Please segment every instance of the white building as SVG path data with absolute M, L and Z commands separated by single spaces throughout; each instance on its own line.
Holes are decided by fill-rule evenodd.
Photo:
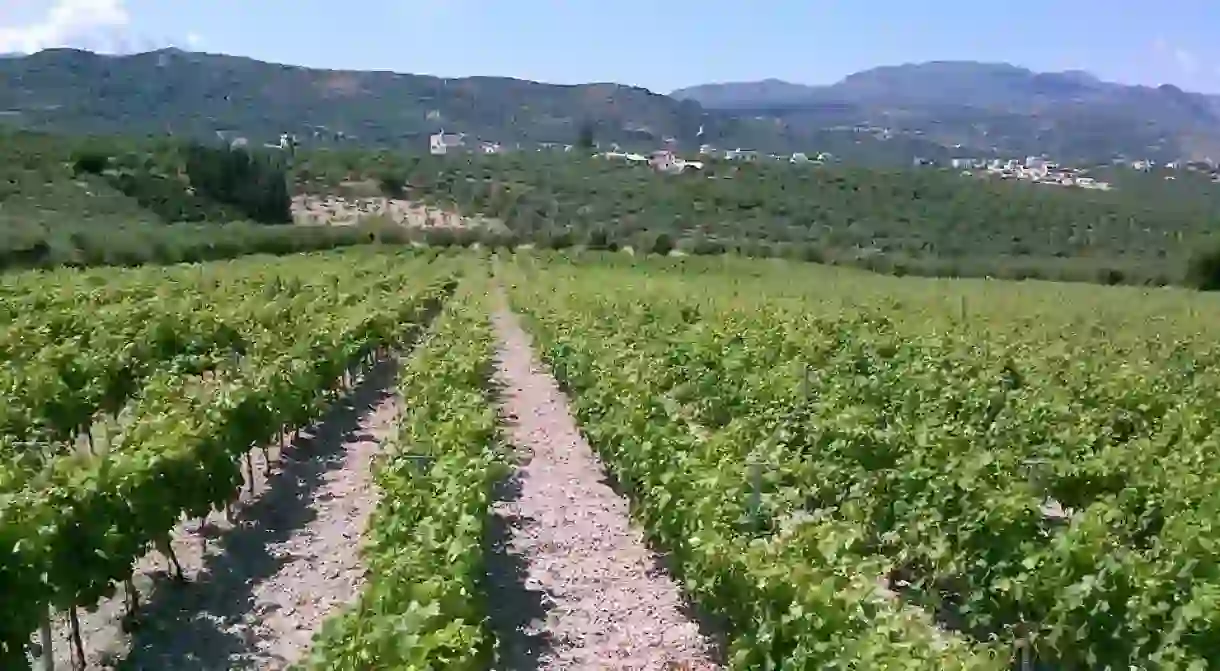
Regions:
M 464 137 L 459 134 L 448 134 L 443 131 L 430 136 L 430 152 L 434 155 L 445 155 L 452 149 L 460 148 L 464 143 Z
M 680 171 L 681 167 L 677 167 L 677 159 L 672 151 L 663 150 L 653 152 L 650 156 L 649 161 L 650 166 L 661 172 L 671 172 L 676 170 Z
M 648 161 L 649 165 L 658 172 L 671 173 L 680 173 L 689 168 L 695 170 L 701 170 L 705 165 L 699 161 L 688 161 L 676 155 L 673 151 L 667 150 L 660 150 L 654 152 L 649 156 Z

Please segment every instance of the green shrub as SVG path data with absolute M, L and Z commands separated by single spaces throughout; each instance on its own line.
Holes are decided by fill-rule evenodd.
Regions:
M 1220 290 L 1220 244 L 1212 243 L 1191 257 L 1188 266 L 1186 275 L 1188 284 L 1202 291 L 1215 291 Z
M 101 152 L 90 150 L 83 150 L 76 153 L 73 160 L 73 171 L 75 175 L 88 174 L 100 175 L 107 167 L 110 159 L 109 155 Z
M 238 208 L 249 220 L 266 224 L 292 224 L 291 197 L 289 192 L 287 171 L 282 159 L 267 152 L 256 153 L 242 149 L 216 148 L 193 144 L 186 148 L 186 169 L 191 185 L 197 194 L 215 201 Z
M 385 196 L 389 198 L 402 198 L 405 190 L 406 176 L 402 172 L 391 169 L 385 169 L 378 175 L 377 179 L 380 191 Z

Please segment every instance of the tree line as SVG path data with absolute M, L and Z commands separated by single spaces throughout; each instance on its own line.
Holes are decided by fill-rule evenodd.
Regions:
M 71 137 L 32 132 L 0 132 L 0 269 L 65 265 L 167 263 L 227 258 L 248 253 L 286 253 L 363 243 L 388 236 L 363 226 L 349 230 L 271 225 L 291 223 L 291 167 L 274 152 L 189 143 L 170 138 Z

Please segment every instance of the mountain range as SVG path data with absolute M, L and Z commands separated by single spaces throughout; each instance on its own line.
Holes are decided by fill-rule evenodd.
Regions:
M 614 83 L 557 85 L 500 77 L 445 78 L 380 71 L 336 71 L 268 63 L 242 57 L 168 49 L 116 57 L 71 49 L 52 49 L 25 56 L 0 58 L 0 125 L 70 133 L 176 134 L 203 137 L 242 135 L 254 142 L 274 142 L 283 131 L 297 134 L 304 143 L 423 148 L 428 134 L 443 130 L 499 143 L 574 143 L 584 127 L 591 127 L 598 142 L 647 148 L 671 139 L 689 149 L 705 143 L 725 148 L 749 148 L 767 152 L 828 151 L 848 160 L 909 164 L 912 157 L 1049 155 L 1062 160 L 1107 160 L 1116 156 L 1161 159 L 1220 157 L 1220 98 L 1184 91 L 1174 86 L 1144 87 L 1105 82 L 1085 72 L 1039 73 L 1011 65 L 968 62 L 935 62 L 882 67 L 854 74 L 829 86 L 808 86 L 775 80 L 695 86 L 663 95 L 638 87 Z
M 1108 82 L 1082 71 L 1040 73 L 1009 64 L 945 61 L 880 67 L 853 74 L 830 86 L 809 86 L 777 80 L 702 85 L 672 91 L 672 98 L 699 102 L 703 107 L 745 116 L 767 116 L 795 126 L 831 128 L 847 125 L 927 138 L 945 146 L 1010 155 L 1045 154 L 1066 158 L 1104 159 L 1120 155 L 1135 158 L 1183 159 L 1220 158 L 1220 96 L 1187 92 L 1173 85 L 1137 86 Z

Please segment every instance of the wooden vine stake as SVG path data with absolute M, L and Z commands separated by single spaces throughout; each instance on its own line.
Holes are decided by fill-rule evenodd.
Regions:
M 69 609 L 69 617 L 71 628 L 71 640 L 73 648 L 73 668 L 77 671 L 84 671 L 86 668 L 86 660 L 81 636 L 79 619 L 77 610 L 74 606 Z
M 271 465 L 270 448 L 266 443 L 259 446 L 264 459 L 264 464 L 263 473 L 265 477 L 270 477 L 271 473 Z
M 275 440 L 276 459 L 282 459 L 286 435 L 283 424 L 279 424 L 277 428 L 274 440 Z M 265 465 L 264 471 L 266 477 L 270 478 L 272 471 L 272 462 L 269 449 L 264 449 Z
M 135 585 L 132 577 L 124 578 L 124 584 L 126 615 L 130 618 L 134 618 L 139 608 L 139 593 Z
M 164 555 L 169 561 L 174 572 L 175 579 L 179 581 L 185 581 L 185 577 L 183 569 L 173 549 L 172 544 L 168 538 L 160 538 L 155 543 L 156 549 Z
M 247 472 L 247 490 L 252 497 L 254 493 L 254 484 L 255 476 L 253 468 L 252 455 L 252 450 L 248 449 L 245 454 L 245 460 Z
M 228 501 L 225 502 L 225 513 L 226 521 L 230 524 L 236 524 L 237 520 L 237 511 L 241 496 L 241 488 L 240 483 L 233 491 Z
M 42 671 L 54 671 L 55 665 L 53 650 L 53 638 L 52 634 L 50 608 L 41 618 L 39 629 L 39 636 L 41 648 L 41 663 Z

